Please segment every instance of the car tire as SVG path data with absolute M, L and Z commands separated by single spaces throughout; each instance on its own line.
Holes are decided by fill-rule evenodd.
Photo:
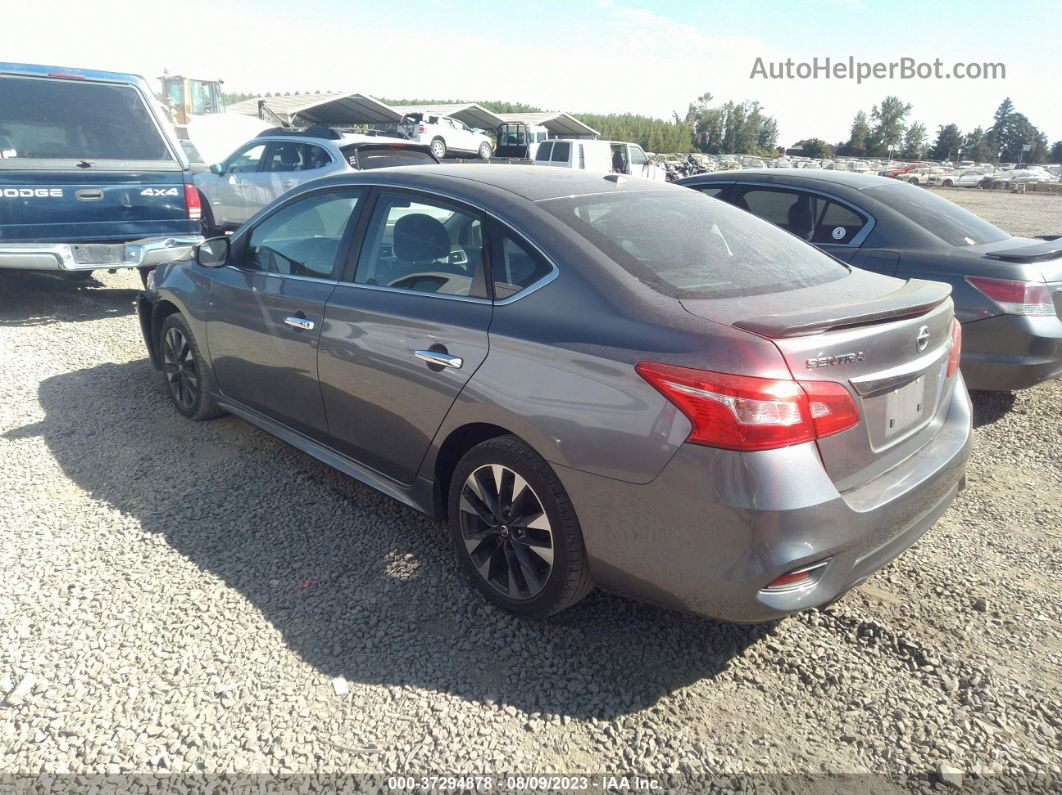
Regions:
M 912 178 L 908 180 L 910 184 L 916 185 L 920 185 L 920 181 L 916 178 Z
M 580 526 L 573 506 L 561 482 L 547 462 L 519 438 L 510 435 L 493 438 L 474 447 L 460 460 L 451 478 L 448 500 L 449 529 L 460 567 L 473 584 L 492 604 L 524 617 L 544 617 L 566 609 L 582 599 L 593 587 Z
M 478 153 L 479 158 L 483 160 L 489 160 L 492 155 L 492 148 L 489 142 L 484 142 L 479 146 Z
M 445 141 L 440 137 L 435 137 L 430 144 L 430 148 L 433 155 L 440 161 L 446 156 L 448 150 Z
M 950 180 L 944 180 L 942 184 L 943 187 L 949 187 L 949 188 L 953 186 L 953 182 Z
M 218 231 L 215 225 L 213 214 L 209 203 L 205 196 L 200 192 L 201 215 L 200 220 L 200 229 L 202 237 L 207 238 L 218 236 Z
M 160 328 L 158 342 L 159 357 L 171 402 L 181 415 L 196 421 L 204 420 L 223 414 L 216 401 L 216 390 L 209 368 L 203 366 L 204 359 L 183 315 L 175 313 L 165 318 Z

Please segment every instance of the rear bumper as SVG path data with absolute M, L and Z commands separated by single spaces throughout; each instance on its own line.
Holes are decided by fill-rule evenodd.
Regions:
M 961 370 L 970 389 L 1010 391 L 1028 388 L 1062 374 L 1062 322 L 1056 316 L 1030 317 L 1014 315 L 1001 315 L 963 324 L 963 346 Z
M 0 243 L 0 269 L 17 269 L 47 271 L 88 271 L 102 269 L 152 267 L 189 256 L 194 246 L 201 242 L 203 238 L 199 236 L 171 236 L 140 239 L 116 244 L 42 243 Z
M 971 410 L 968 394 L 960 379 L 951 396 L 948 413 L 936 437 L 908 459 L 864 485 L 840 494 L 824 471 L 814 443 L 758 453 L 739 453 L 684 444 L 660 475 L 648 485 L 634 485 L 555 466 L 579 514 L 594 582 L 607 590 L 670 607 L 735 622 L 761 622 L 831 602 L 908 548 L 939 518 L 962 487 L 971 439 Z M 790 591 L 763 591 L 772 580 L 796 568 L 829 559 L 829 563 L 815 584 Z

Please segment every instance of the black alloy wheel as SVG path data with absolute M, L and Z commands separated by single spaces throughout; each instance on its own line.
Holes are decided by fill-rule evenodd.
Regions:
M 459 510 L 462 539 L 472 561 L 481 577 L 502 596 L 515 601 L 525 601 L 537 597 L 546 586 L 554 565 L 554 541 L 551 523 L 538 496 L 525 479 L 508 467 L 498 464 L 488 464 L 477 468 L 468 475 L 461 490 Z
M 192 347 L 181 329 L 172 326 L 165 330 L 162 347 L 163 359 L 163 368 L 172 397 L 177 406 L 185 412 L 191 412 L 198 401 L 200 385 L 199 372 Z

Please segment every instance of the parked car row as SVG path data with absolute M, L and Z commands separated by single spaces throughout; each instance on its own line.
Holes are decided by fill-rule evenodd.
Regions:
M 440 164 L 432 142 L 311 130 L 268 129 L 195 178 L 137 77 L 108 73 L 0 66 L 0 196 L 0 263 L 74 271 L 139 265 L 146 284 L 136 303 L 146 348 L 177 412 L 195 421 L 230 412 L 405 504 L 447 522 L 458 564 L 488 601 L 517 614 L 539 616 L 565 609 L 595 587 L 731 621 L 764 621 L 831 602 L 918 541 L 961 490 L 972 435 L 968 387 L 1018 389 L 1062 373 L 1062 243 L 1013 238 L 944 199 L 900 181 L 834 170 L 772 169 L 704 173 L 668 186 L 640 146 L 619 142 L 559 138 L 537 142 L 531 165 Z M 184 237 L 129 240 L 172 223 Z

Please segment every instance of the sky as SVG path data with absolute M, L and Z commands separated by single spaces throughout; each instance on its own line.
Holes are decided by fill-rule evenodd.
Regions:
M 805 137 L 821 137 L 832 143 L 846 138 L 853 116 L 891 93 L 914 105 L 910 119 L 925 123 L 932 137 L 939 125 L 955 122 L 964 130 L 990 125 L 993 112 L 1005 96 L 1053 141 L 1062 139 L 1062 103 L 1060 99 L 1062 15 L 1058 0 L 1014 0 L 989 8 L 968 2 L 909 0 L 760 0 L 756 3 L 668 0 L 537 0 L 506 4 L 491 0 L 401 0 L 389 3 L 348 0 L 76 0 L 10 1 L 0 17 L 0 58 L 11 61 L 136 72 L 155 79 L 165 69 L 174 74 L 224 79 L 226 92 L 344 90 L 391 98 L 498 99 L 575 112 L 631 112 L 667 118 L 707 91 L 718 101 L 756 99 L 779 121 L 780 143 L 788 146 Z M 1005 79 L 969 79 L 768 80 L 751 76 L 757 57 L 765 63 L 815 58 L 858 61 L 941 60 L 948 71 L 955 62 L 1003 63 Z

